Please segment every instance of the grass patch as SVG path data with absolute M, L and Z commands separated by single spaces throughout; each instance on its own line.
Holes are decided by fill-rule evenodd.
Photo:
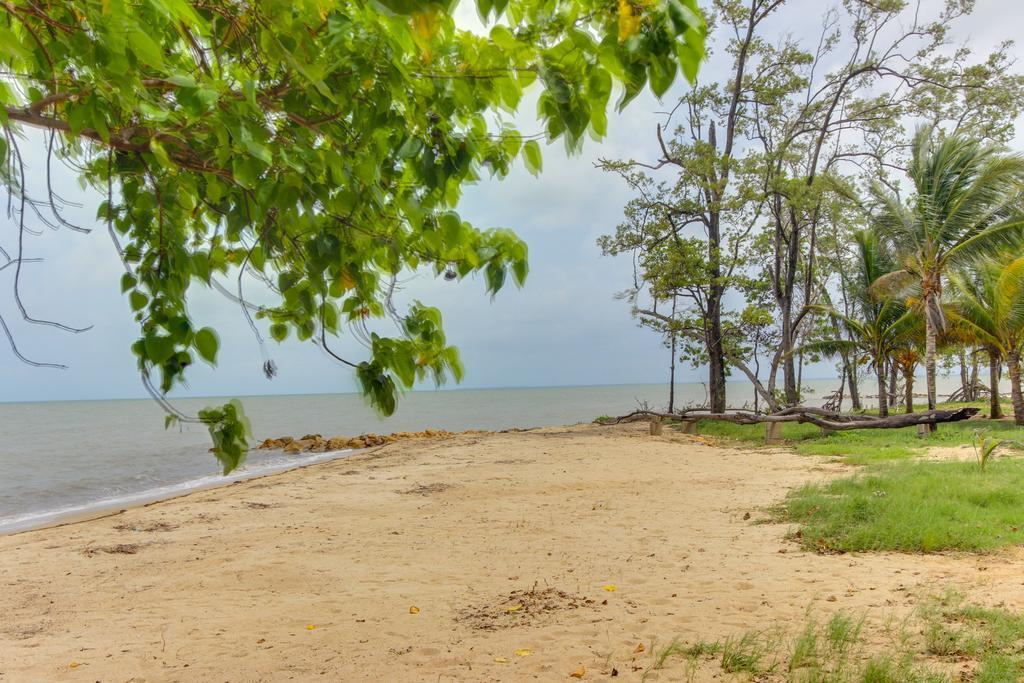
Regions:
M 899 462 L 871 468 L 868 472 L 822 484 L 807 485 L 790 494 L 773 512 L 776 520 L 801 525 L 791 536 L 805 548 L 823 552 L 877 551 L 931 552 L 949 550 L 982 552 L 1024 543 L 1024 460 L 1003 459 L 991 463 L 984 472 L 973 462 Z
M 930 654 L 957 659 L 966 656 L 984 661 L 986 657 L 991 659 L 990 665 L 993 670 L 1006 667 L 1005 657 L 1020 655 L 1023 651 L 1021 646 L 1024 642 L 1024 617 L 1001 609 L 987 608 L 965 603 L 961 594 L 949 592 L 944 596 L 927 601 L 920 609 L 921 615 L 926 624 L 925 633 L 925 644 Z M 932 634 L 939 634 L 940 640 L 936 643 Z M 1011 658 L 1015 665 L 1019 665 L 1021 661 Z
M 648 671 L 667 669 L 681 658 L 687 680 L 693 680 L 698 672 L 712 678 L 740 681 L 785 681 L 789 683 L 953 683 L 954 679 L 982 683 L 1009 683 L 1022 680 L 1024 665 L 1024 617 L 1006 611 L 968 604 L 954 592 L 930 598 L 892 634 L 888 628 L 882 629 L 892 642 L 879 653 L 864 641 L 865 619 L 840 611 L 821 624 L 809 616 L 801 631 L 789 639 L 776 630 L 752 631 L 715 642 L 704 641 L 685 647 L 676 639 L 667 647 L 651 654 L 655 661 Z
M 898 656 L 888 655 L 872 657 L 865 651 L 861 636 L 864 619 L 839 611 L 823 624 L 810 618 L 796 638 L 788 639 L 776 631 L 751 631 L 713 643 L 701 642 L 686 648 L 676 648 L 672 655 L 686 658 L 686 671 L 693 675 L 701 664 L 715 678 L 724 673 L 727 680 L 783 680 L 793 683 L 912 683 L 949 682 L 948 678 L 935 675 L 926 667 L 917 664 L 911 650 L 901 651 Z M 670 658 L 659 658 L 657 669 L 665 668 Z
M 823 434 L 819 428 L 811 424 L 782 423 L 781 436 L 788 446 L 800 454 L 842 458 L 850 464 L 870 464 L 878 462 L 911 458 L 932 447 L 971 446 L 975 430 L 984 429 L 990 439 L 1024 441 L 1024 429 L 1017 428 L 1011 422 L 982 419 L 940 425 L 937 432 L 924 439 L 918 437 L 916 427 L 879 430 L 856 430 Z M 699 425 L 700 434 L 738 445 L 764 446 L 765 425 L 740 425 L 720 421 L 702 420 Z M 967 404 L 956 404 L 948 407 L 962 407 Z

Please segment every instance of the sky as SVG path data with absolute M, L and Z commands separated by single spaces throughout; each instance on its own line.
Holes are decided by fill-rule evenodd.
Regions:
M 621 180 L 594 167 L 599 158 L 657 159 L 655 126 L 688 85 L 681 79 L 660 102 L 647 92 L 620 115 L 611 115 L 607 139 L 587 142 L 581 154 L 567 157 L 560 141 L 545 147 L 544 172 L 535 179 L 520 165 L 502 181 L 486 180 L 468 188 L 458 212 L 479 227 L 512 227 L 529 244 L 531 271 L 524 289 L 509 285 L 491 300 L 478 277 L 450 283 L 424 272 L 404 282 L 400 300 L 420 299 L 442 310 L 449 341 L 459 346 L 466 369 L 463 388 L 653 383 L 667 381 L 669 356 L 659 337 L 631 319 L 629 304 L 614 297 L 633 283 L 630 257 L 602 257 L 595 241 L 600 235 L 613 232 L 632 193 Z M 73 172 L 61 168 L 52 179 L 58 192 L 83 204 L 65 212 L 67 218 L 94 231 L 87 235 L 42 227 L 40 236 L 25 236 L 25 257 L 44 257 L 44 262 L 23 265 L 21 292 L 30 314 L 76 326 L 93 326 L 78 336 L 23 322 L 12 299 L 13 267 L 0 274 L 0 313 L 11 327 L 22 352 L 33 359 L 66 364 L 65 370 L 28 367 L 16 359 L 0 336 L 0 401 L 22 401 L 133 398 L 145 396 L 129 346 L 139 334 L 119 285 L 122 269 L 104 226 L 94 220 L 99 195 L 82 191 Z M 174 390 L 174 396 L 217 396 L 349 392 L 357 389 L 351 372 L 326 358 L 316 347 L 290 340 L 281 345 L 268 340 L 267 352 L 280 368 L 278 376 L 268 381 L 260 370 L 264 359 L 237 305 L 195 284 L 189 303 L 196 324 L 214 326 L 221 335 L 220 362 L 215 370 L 197 362 L 189 371 L 189 387 Z M 959 24 L 951 39 L 968 42 L 980 53 L 1013 34 L 1010 29 L 1024 20 L 1024 4 L 1002 0 L 978 0 L 974 14 Z M 771 29 L 815 41 L 821 12 L 835 3 L 795 0 Z M 32 184 L 46 183 L 40 137 L 25 147 Z M 9 250 L 16 247 L 12 222 L 0 213 L 0 244 Z M 834 377 L 830 364 L 806 368 L 805 378 Z M 705 371 L 681 366 L 676 381 L 699 381 Z M 714 58 L 701 74 L 700 81 L 714 81 L 723 75 Z M 527 107 L 519 119 L 523 133 L 540 130 Z M 941 2 L 926 0 L 921 6 L 934 12 Z M 473 22 L 469 8 L 460 8 L 466 22 Z M 355 350 L 354 342 L 342 340 L 339 347 Z

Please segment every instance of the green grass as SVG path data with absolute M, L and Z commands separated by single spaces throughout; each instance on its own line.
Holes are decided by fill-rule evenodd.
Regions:
M 783 680 L 793 683 L 912 683 L 950 682 L 948 678 L 934 673 L 927 667 L 916 664 L 914 653 L 904 647 L 899 653 L 872 657 L 866 651 L 861 637 L 864 620 L 839 611 L 823 624 L 809 618 L 802 631 L 794 638 L 788 639 L 777 630 L 751 631 L 712 643 L 703 641 L 685 648 L 676 646 L 669 657 L 659 657 L 656 669 L 665 668 L 673 657 L 685 657 L 685 669 L 692 674 L 702 665 L 706 674 L 708 669 L 718 669 L 726 680 Z
M 871 659 L 863 665 L 858 677 L 851 679 L 860 683 L 949 683 L 951 679 L 947 676 L 921 667 L 915 663 L 913 657 L 905 656 L 895 659 L 890 656 L 883 655 Z
M 951 592 L 939 598 L 934 598 L 921 606 L 920 613 L 924 624 L 924 642 L 928 654 L 954 662 L 970 659 L 979 662 L 973 680 L 979 683 L 1001 683 L 1021 680 L 1024 675 L 1024 617 L 1001 609 L 987 608 L 965 603 L 959 594 Z
M 702 641 L 686 647 L 677 639 L 651 654 L 654 661 L 646 673 L 668 668 L 681 658 L 686 677 L 670 676 L 669 680 L 692 680 L 698 672 L 728 681 L 786 681 L 790 683 L 953 683 L 952 670 L 958 679 L 982 683 L 1009 683 L 1022 680 L 1024 665 L 1024 617 L 1002 610 L 965 603 L 960 595 L 950 592 L 943 596 L 929 598 L 893 633 L 883 628 L 888 645 L 868 645 L 864 636 L 866 619 L 840 611 L 821 624 L 809 616 L 802 629 L 791 639 L 775 628 L 751 631 L 715 642 Z
M 876 462 L 911 458 L 932 447 L 968 445 L 972 443 L 975 430 L 985 429 L 989 438 L 1024 441 L 1024 430 L 1004 421 L 992 421 L 985 419 L 942 424 L 936 432 L 926 438 L 918 437 L 916 427 L 873 430 L 855 430 L 825 434 L 817 427 L 809 424 L 783 423 L 781 429 L 785 444 L 800 454 L 840 458 L 851 464 L 871 464 Z M 699 425 L 700 434 L 743 445 L 764 446 L 765 425 L 740 425 L 720 421 L 702 420 Z
M 901 462 L 873 466 L 867 472 L 821 484 L 807 485 L 793 492 L 773 511 L 776 520 L 801 525 L 791 536 L 806 548 L 823 552 L 876 551 L 932 552 L 946 550 L 981 552 L 1024 543 L 1024 459 L 999 459 L 982 472 L 975 462 Z
M 774 657 L 777 650 L 777 645 L 774 639 L 762 632 L 747 632 L 736 638 L 727 638 L 721 643 L 720 665 L 723 671 L 734 674 L 739 673 L 749 674 L 753 678 L 765 676 L 777 670 L 778 664 Z

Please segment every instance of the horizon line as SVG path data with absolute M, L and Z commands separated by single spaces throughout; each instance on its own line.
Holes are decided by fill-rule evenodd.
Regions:
M 457 386 L 428 388 L 414 388 L 403 393 L 426 393 L 442 391 L 477 391 L 500 390 L 558 389 L 592 388 L 638 386 L 653 386 L 668 387 L 669 382 L 620 382 L 616 383 L 576 384 L 526 385 L 507 385 L 472 387 L 461 387 Z M 97 398 L 64 398 L 21 400 L 0 399 L 0 405 L 42 403 L 154 400 L 146 395 Z M 359 391 L 322 391 L 318 392 L 302 392 L 247 394 L 237 394 L 230 397 L 241 399 L 254 398 L 344 395 L 363 396 Z M 170 396 L 168 400 L 228 399 L 229 395 L 211 395 L 197 396 Z M 707 385 L 701 381 L 677 381 L 674 386 L 689 385 Z M 752 386 L 747 379 L 726 380 L 726 384 L 743 384 Z M 812 377 L 803 381 L 824 381 L 838 378 L 832 377 Z

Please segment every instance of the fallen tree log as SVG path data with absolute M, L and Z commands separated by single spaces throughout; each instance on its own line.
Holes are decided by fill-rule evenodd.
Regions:
M 603 423 L 608 424 L 656 419 L 669 419 L 686 421 L 709 420 L 730 422 L 736 424 L 782 423 L 787 422 L 808 423 L 830 431 L 841 431 L 857 429 L 890 429 L 961 421 L 971 418 L 981 410 L 976 407 L 964 407 L 953 410 L 937 410 L 880 417 L 869 415 L 848 415 L 829 412 L 819 408 L 805 407 L 792 407 L 772 414 L 766 414 L 743 410 L 736 410 L 725 413 L 712 413 L 705 409 L 693 409 L 670 413 L 645 410 L 639 410 Z
M 877 420 L 882 418 L 874 415 L 862 414 L 845 414 L 816 407 L 800 406 L 794 406 L 786 408 L 771 414 L 778 416 L 797 414 L 814 415 L 836 421 Z
M 856 429 L 888 429 L 962 421 L 970 418 L 980 412 L 980 408 L 974 407 L 965 407 L 952 410 L 936 410 L 914 413 L 893 415 L 883 418 L 876 418 L 864 420 L 836 421 L 823 418 L 810 414 L 802 415 L 800 421 L 812 424 L 831 431 L 838 431 Z

